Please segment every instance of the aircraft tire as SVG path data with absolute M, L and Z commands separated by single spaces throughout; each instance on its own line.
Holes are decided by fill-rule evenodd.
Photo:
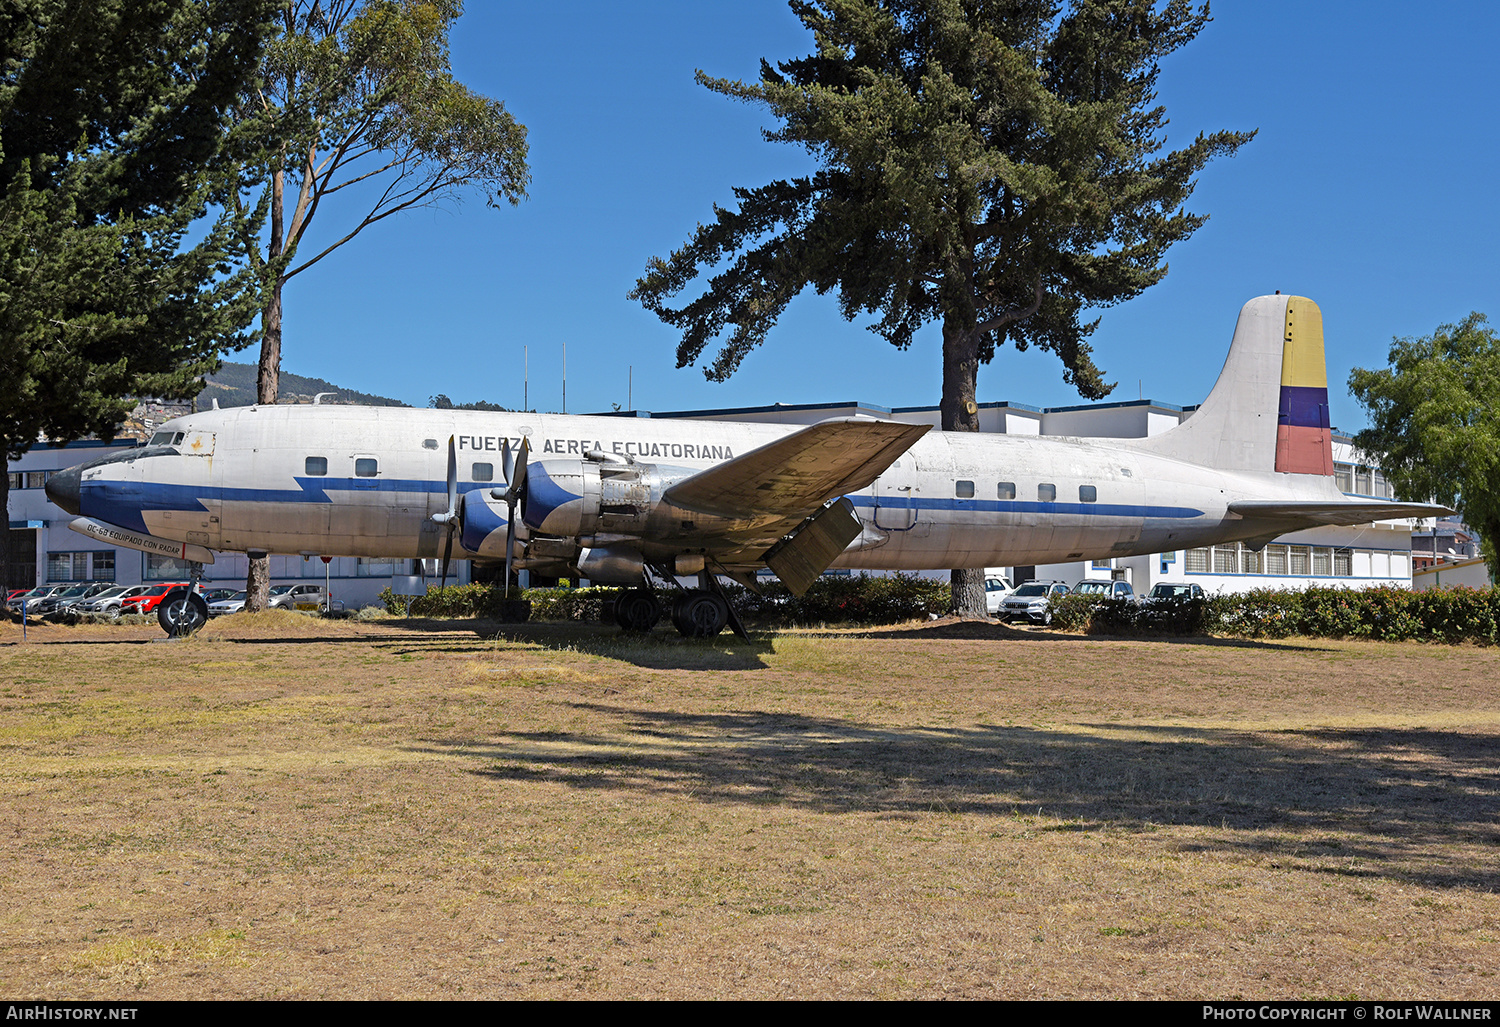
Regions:
M 208 606 L 202 596 L 187 588 L 179 588 L 169 592 L 158 605 L 158 622 L 163 629 L 170 637 L 183 637 L 192 634 L 203 627 L 208 619 Z
M 659 621 L 661 613 L 661 605 L 653 593 L 645 589 L 626 589 L 621 591 L 615 602 L 615 619 L 622 629 L 628 632 L 649 632 Z
M 728 622 L 729 611 L 726 601 L 715 592 L 697 589 L 687 592 L 674 603 L 673 620 L 678 632 L 686 637 L 708 638 L 718 635 Z

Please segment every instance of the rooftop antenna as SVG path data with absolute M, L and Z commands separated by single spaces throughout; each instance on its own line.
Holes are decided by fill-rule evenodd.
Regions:
M 523 411 L 529 410 L 529 346 L 523 346 Z
M 628 410 L 633 410 L 633 365 L 628 365 L 627 409 Z

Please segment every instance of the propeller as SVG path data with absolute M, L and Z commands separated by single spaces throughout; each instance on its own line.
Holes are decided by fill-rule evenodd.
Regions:
M 502 439 L 502 468 L 508 486 L 503 493 L 498 489 L 492 490 L 491 497 L 505 501 L 508 507 L 505 572 L 506 596 L 509 597 L 514 545 L 516 534 L 516 519 L 518 506 L 522 500 L 526 481 L 529 450 L 529 439 L 523 435 L 518 454 L 512 454 L 508 439 Z
M 447 537 L 440 572 L 440 589 L 446 586 L 446 578 L 450 564 L 454 535 L 461 522 L 457 484 L 457 464 L 455 436 L 450 436 L 448 447 L 447 476 L 447 488 L 448 506 L 446 511 L 431 516 L 431 520 L 447 527 Z

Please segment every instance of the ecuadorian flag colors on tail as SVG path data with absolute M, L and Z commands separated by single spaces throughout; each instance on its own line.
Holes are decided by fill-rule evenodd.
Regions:
M 1315 303 L 1306 298 L 1293 296 L 1287 298 L 1280 393 L 1275 470 L 1280 472 L 1333 475 L 1330 420 L 1321 312 Z

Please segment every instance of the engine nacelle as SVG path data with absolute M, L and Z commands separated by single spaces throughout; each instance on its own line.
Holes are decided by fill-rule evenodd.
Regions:
M 639 534 L 645 531 L 651 512 L 660 503 L 664 484 L 654 465 L 581 461 L 539 461 L 528 465 L 522 519 L 532 530 L 552 536 L 581 537 L 604 533 Z
M 482 557 L 504 560 L 508 524 L 508 511 L 505 503 L 492 497 L 489 489 L 474 489 L 462 495 L 463 514 L 460 541 L 464 550 Z

